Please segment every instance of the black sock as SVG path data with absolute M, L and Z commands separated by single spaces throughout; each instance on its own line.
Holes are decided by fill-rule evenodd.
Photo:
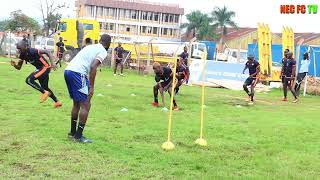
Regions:
M 157 103 L 158 103 L 158 97 L 154 97 L 154 102 Z
M 79 122 L 77 130 L 75 136 L 75 138 L 79 138 L 82 137 L 82 133 L 84 129 L 85 125 L 86 124 L 84 124 L 80 122 Z
M 174 106 L 177 106 L 176 101 L 174 99 L 173 102 Z
M 70 131 L 71 135 L 73 135 L 74 136 L 76 132 L 77 120 L 71 120 L 71 130 Z

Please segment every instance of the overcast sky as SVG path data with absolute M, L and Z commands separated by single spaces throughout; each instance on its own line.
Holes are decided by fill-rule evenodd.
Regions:
M 236 11 L 236 16 L 234 20 L 237 22 L 240 27 L 257 27 L 257 22 L 263 22 L 269 24 L 272 32 L 281 32 L 283 25 L 291 26 L 295 32 L 320 32 L 320 27 L 319 23 L 320 17 L 320 12 L 314 15 L 308 14 L 301 15 L 296 14 L 284 15 L 280 14 L 280 4 L 306 4 L 304 5 L 312 4 L 316 4 L 320 5 L 320 2 L 315 0 L 195 0 L 148 0 L 151 1 L 170 3 L 176 3 L 185 9 L 185 14 L 195 10 L 201 10 L 202 12 L 209 13 L 217 6 L 221 7 L 225 5 L 231 10 Z M 9 17 L 10 12 L 21 8 L 25 14 L 39 20 L 41 19 L 41 14 L 39 8 L 39 0 L 9 0 L 0 7 L 0 20 Z M 74 17 L 75 13 L 74 0 L 53 0 L 58 3 L 65 2 L 70 6 L 62 13 L 64 17 Z

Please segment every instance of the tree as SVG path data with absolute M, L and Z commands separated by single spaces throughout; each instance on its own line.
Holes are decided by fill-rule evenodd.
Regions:
M 4 21 L 0 21 L 0 32 L 2 32 L 6 31 L 7 26 L 8 28 L 8 22 L 10 21 L 6 20 L 2 20 Z
M 234 17 L 235 17 L 235 12 L 231 11 L 228 10 L 226 6 L 225 6 L 222 8 L 216 7 L 212 13 L 211 12 L 213 22 L 213 26 L 217 28 L 218 31 L 219 29 L 220 35 L 220 42 L 222 45 L 224 41 L 224 37 L 227 33 L 227 28 L 230 27 L 238 28 L 237 24 L 231 19 Z
M 213 30 L 214 27 L 210 24 L 212 21 L 212 20 L 208 15 L 203 13 L 198 10 L 196 11 L 194 11 L 186 15 L 188 22 L 181 25 L 182 30 L 183 29 L 186 29 L 186 33 L 189 34 L 191 33 L 193 37 L 197 37 L 198 40 L 200 40 L 212 39 L 216 36 Z
M 45 0 L 43 4 L 42 0 L 39 0 L 40 4 L 40 9 L 42 14 L 43 28 L 43 29 L 45 36 L 49 36 L 50 30 L 52 31 L 56 26 L 58 21 L 60 20 L 62 16 L 59 12 L 60 11 L 65 8 L 69 8 L 68 7 L 66 3 L 60 4 L 56 4 L 54 0 Z
M 4 30 L 9 30 L 15 32 L 25 32 L 34 33 L 38 33 L 40 29 L 40 26 L 37 21 L 30 17 L 29 17 L 23 13 L 22 12 L 21 10 L 16 10 L 18 11 L 13 11 L 10 15 L 9 21 L 8 19 L 5 26 L 4 25 Z

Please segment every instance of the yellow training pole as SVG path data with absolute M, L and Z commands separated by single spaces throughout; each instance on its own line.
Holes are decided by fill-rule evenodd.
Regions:
M 175 58 L 174 63 L 174 68 L 172 74 L 173 72 L 172 86 L 171 91 L 170 104 L 170 108 L 168 124 L 168 134 L 167 141 L 162 144 L 162 148 L 165 150 L 170 150 L 174 149 L 175 146 L 174 145 L 171 141 L 171 137 L 172 121 L 173 104 L 174 94 L 175 85 L 174 87 L 176 80 L 176 70 L 177 62 Z
M 206 58 L 203 58 L 202 81 L 202 85 L 201 102 L 201 106 L 200 123 L 200 138 L 199 138 L 194 142 L 198 145 L 201 146 L 207 146 L 207 142 L 204 138 L 203 140 L 203 128 L 204 112 L 204 102 L 205 98 L 204 100 L 205 94 L 205 76 L 206 68 L 205 70 L 206 64 Z

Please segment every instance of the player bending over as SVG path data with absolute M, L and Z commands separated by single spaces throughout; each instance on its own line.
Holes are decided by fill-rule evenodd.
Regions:
M 88 139 L 83 136 L 83 131 L 86 124 L 91 105 L 91 99 L 93 95 L 94 91 L 95 80 L 97 68 L 103 61 L 107 56 L 107 51 L 110 45 L 111 41 L 111 37 L 107 34 L 101 35 L 100 43 L 88 46 L 80 51 L 71 61 L 65 70 L 64 75 L 70 96 L 73 100 L 73 106 L 71 112 L 71 129 L 68 135 L 70 138 L 74 138 L 77 142 L 90 143 L 93 141 Z M 77 129 L 78 116 L 79 118 L 79 123 Z
M 246 69 L 249 69 L 249 76 L 244 83 L 243 86 L 244 91 L 248 94 L 249 98 L 248 101 L 250 101 L 250 104 L 253 104 L 254 100 L 254 89 L 256 85 L 259 80 L 260 66 L 260 64 L 255 60 L 253 55 L 249 55 L 248 60 L 245 65 L 245 67 L 243 71 L 243 75 L 244 74 Z M 250 93 L 247 86 L 250 86 L 251 90 Z
M 158 94 L 159 90 L 162 97 L 162 101 L 164 107 L 165 105 L 164 96 L 164 92 L 168 91 L 168 92 L 171 98 L 171 93 L 170 89 L 172 88 L 172 80 L 173 75 L 172 71 L 170 67 L 162 67 L 159 63 L 155 62 L 153 65 L 153 69 L 155 74 L 155 78 L 156 84 L 153 88 L 154 100 L 155 101 L 151 104 L 155 107 L 157 107 L 159 106 L 158 99 Z M 173 110 L 178 110 L 178 107 L 175 98 L 173 99 L 173 103 L 174 105 Z
M 20 59 L 17 64 L 15 61 L 11 61 L 11 65 L 17 69 L 18 70 L 20 70 L 23 64 L 23 60 L 31 64 L 36 67 L 36 70 L 29 75 L 26 79 L 26 83 L 35 89 L 41 92 L 42 94 L 40 97 L 40 102 L 42 103 L 46 101 L 49 96 L 55 103 L 54 104 L 55 109 L 61 106 L 63 106 L 62 105 L 48 86 L 49 80 L 49 74 L 51 69 L 56 70 L 56 65 L 53 61 L 54 58 L 50 52 L 46 50 L 38 50 L 34 48 L 30 48 L 26 42 L 25 41 L 21 41 L 17 43 L 17 47 L 16 47 L 19 52 L 19 57 Z M 43 54 L 44 54 L 48 56 L 50 60 L 50 65 L 47 61 L 43 56 Z M 34 80 L 39 80 L 39 85 L 38 83 Z

